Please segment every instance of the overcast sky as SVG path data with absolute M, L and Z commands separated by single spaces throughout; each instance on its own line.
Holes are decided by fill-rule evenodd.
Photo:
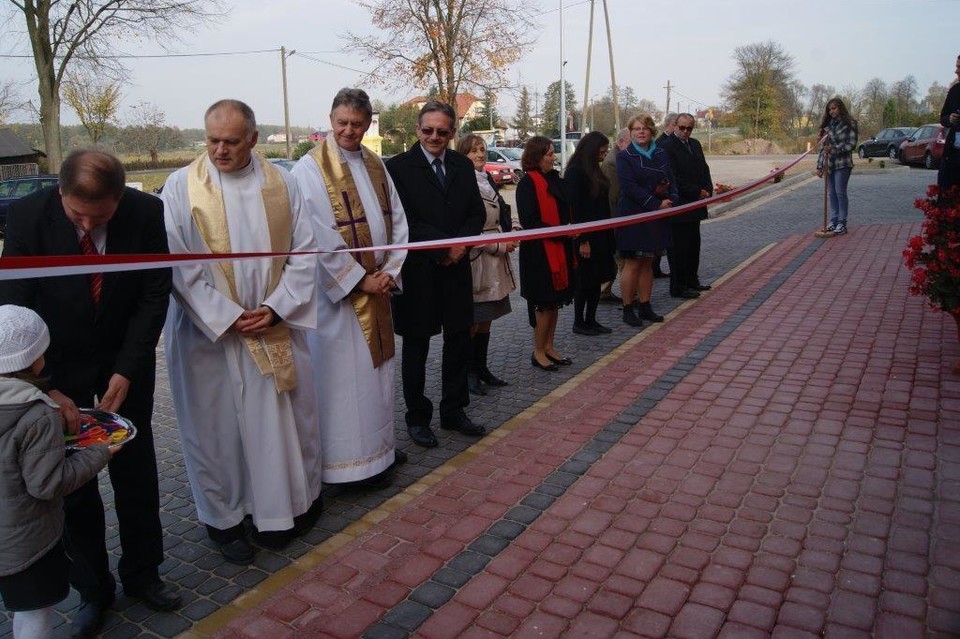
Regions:
M 917 79 L 921 100 L 934 80 L 945 86 L 953 80 L 955 60 L 960 51 L 960 0 L 692 0 L 682 1 L 608 0 L 618 84 L 633 87 L 638 97 L 651 99 L 663 109 L 668 79 L 673 87 L 672 110 L 679 99 L 682 110 L 720 103 L 722 86 L 734 69 L 733 52 L 737 46 L 773 40 L 794 58 L 796 77 L 807 86 L 819 82 L 836 88 L 861 87 L 874 76 L 890 84 L 912 74 Z M 217 25 L 207 25 L 170 46 L 170 52 L 181 54 L 276 50 L 281 46 L 298 51 L 287 61 L 291 125 L 326 127 L 330 101 L 340 87 L 354 85 L 374 64 L 342 52 L 342 31 L 371 32 L 368 14 L 348 0 L 224 0 L 230 9 Z M 235 97 L 250 103 L 262 123 L 282 124 L 283 114 L 279 53 L 127 60 L 131 75 L 120 116 L 126 119 L 129 105 L 147 100 L 165 111 L 169 125 L 201 128 L 204 108 L 221 97 Z M 541 93 L 560 73 L 560 0 L 540 0 L 541 18 L 537 42 L 508 73 L 511 82 Z M 582 105 L 590 0 L 563 0 L 566 79 L 571 82 Z M 601 1 L 597 2 L 590 94 L 601 96 L 611 84 Z M 31 76 L 32 60 L 0 58 L 0 81 L 14 79 L 21 83 L 21 96 L 36 100 L 35 80 Z M 30 51 L 24 37 L 9 30 L 18 29 L 23 17 L 14 15 L 11 21 L 0 24 L 0 54 L 24 54 Z M 423 92 L 417 89 L 391 94 L 376 85 L 365 86 L 373 98 L 392 103 Z M 119 48 L 125 53 L 164 54 L 163 50 L 151 43 L 122 43 Z M 503 93 L 497 110 L 510 117 L 516 112 L 516 93 Z M 63 123 L 77 123 L 74 113 L 64 104 Z M 10 3 L 3 2 L 0 15 L 9 17 Z

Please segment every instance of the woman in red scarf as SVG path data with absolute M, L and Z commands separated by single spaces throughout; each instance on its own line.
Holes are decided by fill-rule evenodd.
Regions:
M 560 307 L 572 301 L 574 288 L 573 253 L 570 237 L 559 237 L 542 240 L 527 240 L 521 243 L 519 254 L 521 296 L 527 300 L 531 325 L 534 329 L 534 349 L 530 364 L 543 370 L 556 371 L 559 365 L 572 365 L 572 361 L 556 352 L 553 341 Z M 564 195 L 560 177 L 553 165 L 555 157 L 552 142 L 547 138 L 536 136 L 526 142 L 521 160 L 522 167 L 526 173 L 518 185 L 516 195 L 519 222 L 524 229 L 540 228 L 570 224 L 570 207 Z

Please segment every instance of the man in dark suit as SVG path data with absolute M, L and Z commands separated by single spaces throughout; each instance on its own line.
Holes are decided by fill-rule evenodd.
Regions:
M 422 446 L 434 447 L 439 444 L 430 427 L 434 406 L 424 394 L 426 361 L 431 337 L 443 330 L 442 379 L 442 396 L 440 404 L 440 427 L 476 437 L 486 434 L 484 427 L 473 423 L 463 410 L 469 403 L 467 377 L 471 344 L 469 329 L 473 319 L 472 277 L 466 247 L 409 252 L 401 271 L 403 294 L 394 298 L 395 331 L 403 337 L 401 367 L 407 426 L 413 441 Z M 440 240 L 475 235 L 481 233 L 485 212 L 471 161 L 446 146 L 456 133 L 456 117 L 453 107 L 431 100 L 419 112 L 417 128 L 418 142 L 408 151 L 393 158 L 386 163 L 406 213 L 411 241 Z
M 700 222 L 708 217 L 707 207 L 702 207 L 671 218 L 673 246 L 667 251 L 670 268 L 670 296 L 688 299 L 698 298 L 701 291 L 710 290 L 710 286 L 701 284 L 698 276 L 701 243 Z M 663 141 L 663 146 L 668 152 L 678 186 L 681 204 L 686 204 L 710 197 L 713 192 L 712 178 L 700 143 L 691 137 L 696 122 L 690 113 L 682 113 L 677 118 L 677 127 L 675 133 Z
M 78 406 L 98 408 L 128 417 L 137 428 L 138 434 L 109 463 L 122 551 L 118 571 L 125 593 L 141 598 L 152 609 L 169 610 L 180 606 L 180 596 L 159 578 L 158 568 L 163 559 L 157 468 L 151 425 L 156 365 L 155 350 L 165 319 L 171 286 L 170 269 L 159 269 L 6 281 L 0 287 L 0 301 L 33 308 L 45 321 L 52 337 L 43 374 L 49 378 L 50 396 L 59 404 L 69 431 L 76 432 L 79 419 Z M 160 199 L 126 187 L 122 164 L 112 155 L 91 151 L 73 152 L 62 165 L 59 188 L 49 188 L 14 203 L 9 209 L 3 257 L 92 254 L 156 254 L 168 252 Z M 73 620 L 73 637 L 92 637 L 100 627 L 106 610 L 114 599 L 115 581 L 109 569 L 105 540 L 104 507 L 94 478 L 65 500 L 65 539 L 72 562 L 71 583 L 81 595 L 81 605 Z

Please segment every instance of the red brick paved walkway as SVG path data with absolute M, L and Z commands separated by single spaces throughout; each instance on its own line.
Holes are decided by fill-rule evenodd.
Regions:
M 862 227 L 826 243 L 800 236 L 778 245 L 655 330 L 648 330 L 488 437 L 480 451 L 467 453 L 391 502 L 388 510 L 355 526 L 353 541 L 334 540 L 294 565 L 294 575 L 277 576 L 194 629 L 195 637 L 209 633 L 217 623 L 221 637 L 401 637 L 411 610 L 424 611 L 409 635 L 430 638 L 505 637 L 944 637 L 960 635 L 960 379 L 948 370 L 960 357 L 955 323 L 907 295 L 909 276 L 899 254 L 916 225 Z M 668 387 L 596 462 L 582 464 L 579 477 L 500 552 L 461 587 L 445 590 L 451 562 L 503 517 L 573 457 L 601 431 L 656 383 Z M 743 306 L 793 264 L 795 271 L 760 304 Z M 711 344 L 700 342 L 731 321 L 739 324 Z M 698 364 L 684 368 L 683 360 L 693 350 L 700 354 Z

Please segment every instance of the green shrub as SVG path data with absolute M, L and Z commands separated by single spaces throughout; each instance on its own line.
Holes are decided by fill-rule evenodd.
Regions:
M 298 160 L 302 157 L 310 152 L 314 148 L 315 144 L 309 141 L 305 141 L 297 144 L 293 151 L 293 160 Z

